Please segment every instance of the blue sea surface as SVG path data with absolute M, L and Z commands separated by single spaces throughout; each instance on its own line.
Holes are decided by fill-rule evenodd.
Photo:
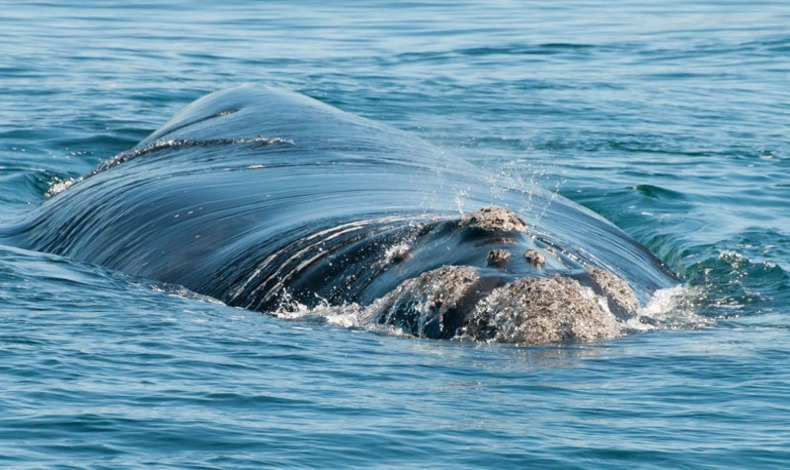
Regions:
M 212 91 L 248 82 L 296 90 L 344 110 L 400 128 L 494 172 L 492 200 L 505 185 L 538 183 L 603 215 L 653 251 L 683 278 L 685 297 L 671 326 L 600 342 L 540 347 L 424 340 L 350 328 L 313 315 L 289 320 L 234 308 L 178 287 L 0 243 L 0 468 L 103 469 L 132 468 L 562 468 L 781 469 L 790 467 L 790 4 L 786 1 L 456 1 L 304 1 L 45 2 L 5 0 L 0 7 L 0 227 L 18 221 L 66 184 L 140 141 L 186 104 Z

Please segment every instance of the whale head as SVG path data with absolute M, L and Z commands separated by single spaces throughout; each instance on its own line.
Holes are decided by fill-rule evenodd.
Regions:
M 615 273 L 596 266 L 530 231 L 526 223 L 513 211 L 492 205 L 469 213 L 459 220 L 451 220 L 436 224 L 412 242 L 408 250 L 401 244 L 389 273 L 378 275 L 381 282 L 399 273 L 423 271 L 418 275 L 405 279 L 373 302 L 366 311 L 370 321 L 395 327 L 411 335 L 437 339 L 466 338 L 486 341 L 536 344 L 618 337 L 626 322 L 638 315 L 639 301 L 627 282 Z

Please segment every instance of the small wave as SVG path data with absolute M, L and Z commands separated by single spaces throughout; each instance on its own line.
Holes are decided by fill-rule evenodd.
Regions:
M 684 200 L 686 197 L 683 193 L 664 188 L 658 186 L 643 184 L 632 187 L 642 195 L 655 199 L 676 200 Z
M 187 299 L 196 300 L 203 302 L 211 303 L 217 305 L 226 305 L 225 303 L 213 297 L 194 292 L 182 286 L 162 283 L 154 283 L 149 286 L 152 291 L 164 294 Z
M 544 44 L 529 45 L 523 44 L 513 44 L 502 47 L 477 47 L 462 49 L 455 52 L 461 55 L 468 56 L 510 55 L 549 55 L 558 54 L 566 52 L 575 52 L 593 50 L 596 46 L 588 44 L 558 43 L 546 43 Z
M 689 285 L 698 286 L 701 292 L 698 301 L 705 316 L 729 318 L 757 313 L 770 309 L 777 302 L 781 304 L 786 296 L 790 285 L 790 275 L 779 266 L 769 261 L 760 261 L 733 250 L 722 250 L 715 255 L 693 265 L 687 271 Z

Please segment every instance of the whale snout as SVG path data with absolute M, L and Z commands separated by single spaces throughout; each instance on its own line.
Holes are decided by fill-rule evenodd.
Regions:
M 444 266 L 407 280 L 368 307 L 367 313 L 372 322 L 393 326 L 410 335 L 435 339 L 465 338 L 483 341 L 506 343 L 541 344 L 570 341 L 583 341 L 616 337 L 622 334 L 626 319 L 636 316 L 638 305 L 629 301 L 636 298 L 624 282 L 609 279 L 617 288 L 583 284 L 577 279 L 559 275 L 543 277 L 524 277 L 508 281 L 504 278 L 488 275 L 471 266 Z M 622 308 L 617 316 L 609 306 L 614 304 Z
M 427 244 L 432 247 L 452 240 L 460 245 L 455 249 L 465 254 L 440 266 L 403 281 L 396 287 L 371 304 L 366 311 L 371 322 L 395 327 L 410 335 L 436 339 L 467 338 L 476 340 L 507 343 L 540 344 L 569 341 L 581 341 L 615 337 L 621 335 L 626 321 L 636 316 L 640 304 L 627 283 L 614 273 L 557 254 L 551 247 L 540 243 L 529 236 L 526 224 L 514 212 L 493 205 L 470 213 L 456 223 L 461 234 L 449 235 L 440 229 L 441 236 Z

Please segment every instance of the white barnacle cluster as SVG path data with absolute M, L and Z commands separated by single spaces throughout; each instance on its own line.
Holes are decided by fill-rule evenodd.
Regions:
M 632 315 L 639 309 L 639 302 L 633 292 L 624 280 L 610 272 L 598 268 L 590 270 L 590 274 L 593 279 L 602 289 L 606 296 L 620 308 L 624 309 L 628 313 Z
M 466 266 L 445 266 L 434 270 L 423 273 L 419 276 L 405 281 L 392 291 L 372 304 L 368 309 L 368 316 L 377 323 L 395 326 L 412 335 L 438 338 L 455 336 L 455 331 L 449 331 L 447 322 L 449 313 L 458 307 L 468 292 L 480 279 L 478 274 L 473 268 Z
M 526 224 L 517 214 L 510 210 L 497 206 L 488 206 L 471 212 L 461 219 L 460 224 L 461 227 L 478 229 L 491 232 L 526 232 L 527 228 Z
M 615 317 L 604 307 L 590 288 L 583 286 L 575 279 L 559 277 L 532 277 L 522 278 L 495 289 L 476 306 L 473 321 L 462 331 L 478 339 L 506 343 L 541 344 L 568 341 L 590 340 L 617 337 L 621 332 L 621 327 Z
M 625 282 L 614 274 L 603 272 L 591 274 L 603 287 L 599 293 L 575 279 L 556 275 L 545 277 L 524 277 L 493 288 L 485 288 L 486 283 L 475 269 L 469 266 L 445 266 L 406 280 L 367 309 L 367 316 L 373 323 L 391 325 L 410 335 L 433 338 L 465 338 L 491 342 L 525 344 L 544 344 L 572 341 L 585 341 L 617 337 L 624 333 L 626 326 L 609 308 L 611 298 L 625 309 L 628 315 L 635 315 L 639 305 L 633 293 Z

